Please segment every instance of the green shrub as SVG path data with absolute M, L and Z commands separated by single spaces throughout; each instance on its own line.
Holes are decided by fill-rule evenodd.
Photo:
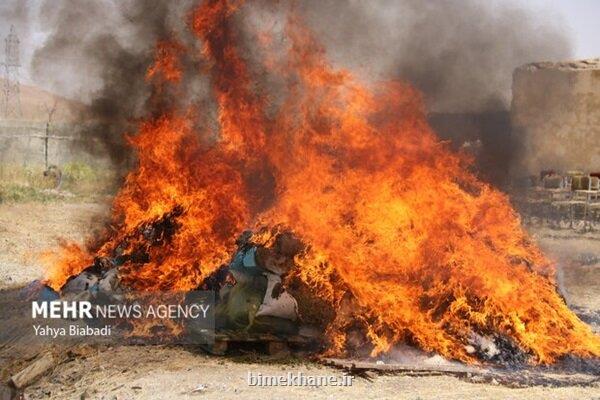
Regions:
M 79 182 L 83 181 L 92 182 L 98 180 L 98 175 L 94 169 L 89 165 L 85 163 L 79 162 L 72 162 L 63 165 L 62 168 L 63 180 L 71 182 Z

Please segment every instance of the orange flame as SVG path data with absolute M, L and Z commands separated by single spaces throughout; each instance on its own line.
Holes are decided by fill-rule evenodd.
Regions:
M 183 53 L 183 47 L 179 42 L 171 40 L 172 41 L 165 40 L 157 42 L 156 51 L 157 54 L 155 63 L 147 70 L 146 76 L 146 80 L 150 81 L 154 78 L 162 77 L 160 78 L 166 81 L 177 83 L 181 80 L 182 74 L 181 67 L 179 61 L 179 55 Z
M 141 124 L 138 134 L 129 139 L 139 155 L 138 169 L 130 173 L 114 202 L 114 220 L 119 229 L 102 247 L 98 253 L 107 255 L 133 231 L 179 206 L 185 210 L 178 219 L 179 229 L 169 244 L 149 249 L 151 262 L 123 267 L 123 281 L 137 289 L 191 289 L 228 259 L 234 247 L 234 239 L 245 227 L 285 225 L 310 244 L 310 249 L 297 259 L 297 269 L 291 272 L 337 309 L 349 295 L 356 308 L 352 315 L 340 317 L 327 328 L 332 352 L 342 353 L 345 345 L 345 317 L 354 319 L 364 326 L 377 354 L 404 340 L 415 343 L 424 349 L 469 362 L 476 361 L 463 349 L 471 332 L 496 332 L 512 338 L 539 363 L 549 363 L 566 354 L 600 356 L 600 339 L 569 310 L 554 288 L 553 267 L 527 235 L 505 195 L 478 180 L 467 168 L 469 161 L 440 142 L 426 122 L 421 96 L 410 86 L 394 81 L 369 86 L 361 83 L 348 71 L 333 68 L 327 61 L 323 49 L 295 15 L 287 22 L 288 55 L 275 66 L 273 54 L 266 54 L 268 73 L 276 74 L 286 83 L 285 98 L 274 118 L 265 116 L 269 98 L 259 95 L 250 70 L 235 44 L 236 34 L 231 17 L 243 2 L 207 0 L 192 13 L 191 29 L 202 43 L 202 54 L 210 63 L 209 73 L 218 110 L 219 140 L 211 143 L 212 133 L 192 127 L 193 112 L 170 112 Z M 160 44 L 155 64 L 147 71 L 150 78 L 160 70 L 176 85 L 182 72 L 175 72 L 177 53 Z M 62 275 L 55 272 L 48 277 L 53 287 L 60 287 L 67 275 L 76 272 L 69 261 Z M 266 53 L 272 41 L 262 41 Z
M 91 264 L 93 260 L 93 256 L 86 251 L 86 250 L 76 243 L 62 241 L 59 243 L 60 251 L 44 251 L 40 256 L 40 261 L 48 267 L 46 271 L 46 278 L 48 282 L 53 288 L 58 289 L 64 285 L 70 277 L 78 274 L 86 267 Z

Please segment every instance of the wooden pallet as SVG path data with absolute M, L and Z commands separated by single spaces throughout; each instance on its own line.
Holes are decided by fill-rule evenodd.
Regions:
M 290 346 L 297 347 L 308 347 L 316 344 L 314 339 L 299 335 L 281 336 L 265 333 L 228 332 L 217 332 L 214 337 L 214 343 L 206 347 L 209 352 L 216 355 L 222 355 L 226 353 L 231 344 L 238 343 L 249 343 L 264 344 L 267 354 L 280 356 L 290 354 Z

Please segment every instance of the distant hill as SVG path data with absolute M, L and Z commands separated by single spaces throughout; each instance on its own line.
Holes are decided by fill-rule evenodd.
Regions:
M 52 117 L 52 121 L 56 123 L 63 123 L 74 122 L 79 114 L 85 109 L 85 104 L 62 97 L 37 87 L 21 84 L 20 89 L 20 96 L 22 115 L 20 119 L 24 120 L 44 122 L 48 120 L 49 111 L 56 105 L 56 109 Z M 0 109 L 0 120 L 5 119 Z M 0 78 L 0 91 L 4 82 Z

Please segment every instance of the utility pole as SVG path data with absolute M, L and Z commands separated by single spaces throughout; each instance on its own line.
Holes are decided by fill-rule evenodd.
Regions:
M 20 56 L 19 46 L 20 42 L 15 32 L 14 25 L 11 25 L 10 31 L 8 35 L 5 39 L 5 52 L 4 73 L 4 80 L 2 90 L 2 113 L 5 118 L 18 118 L 22 116 L 20 97 L 20 85 L 19 78 Z
M 52 107 L 50 107 L 45 103 L 45 107 L 48 114 L 48 118 L 46 124 L 45 134 L 44 141 L 45 165 L 45 169 L 48 170 L 49 168 L 48 156 L 49 148 L 50 128 L 53 116 L 55 112 L 57 107 L 57 103 L 56 98 L 53 103 Z

